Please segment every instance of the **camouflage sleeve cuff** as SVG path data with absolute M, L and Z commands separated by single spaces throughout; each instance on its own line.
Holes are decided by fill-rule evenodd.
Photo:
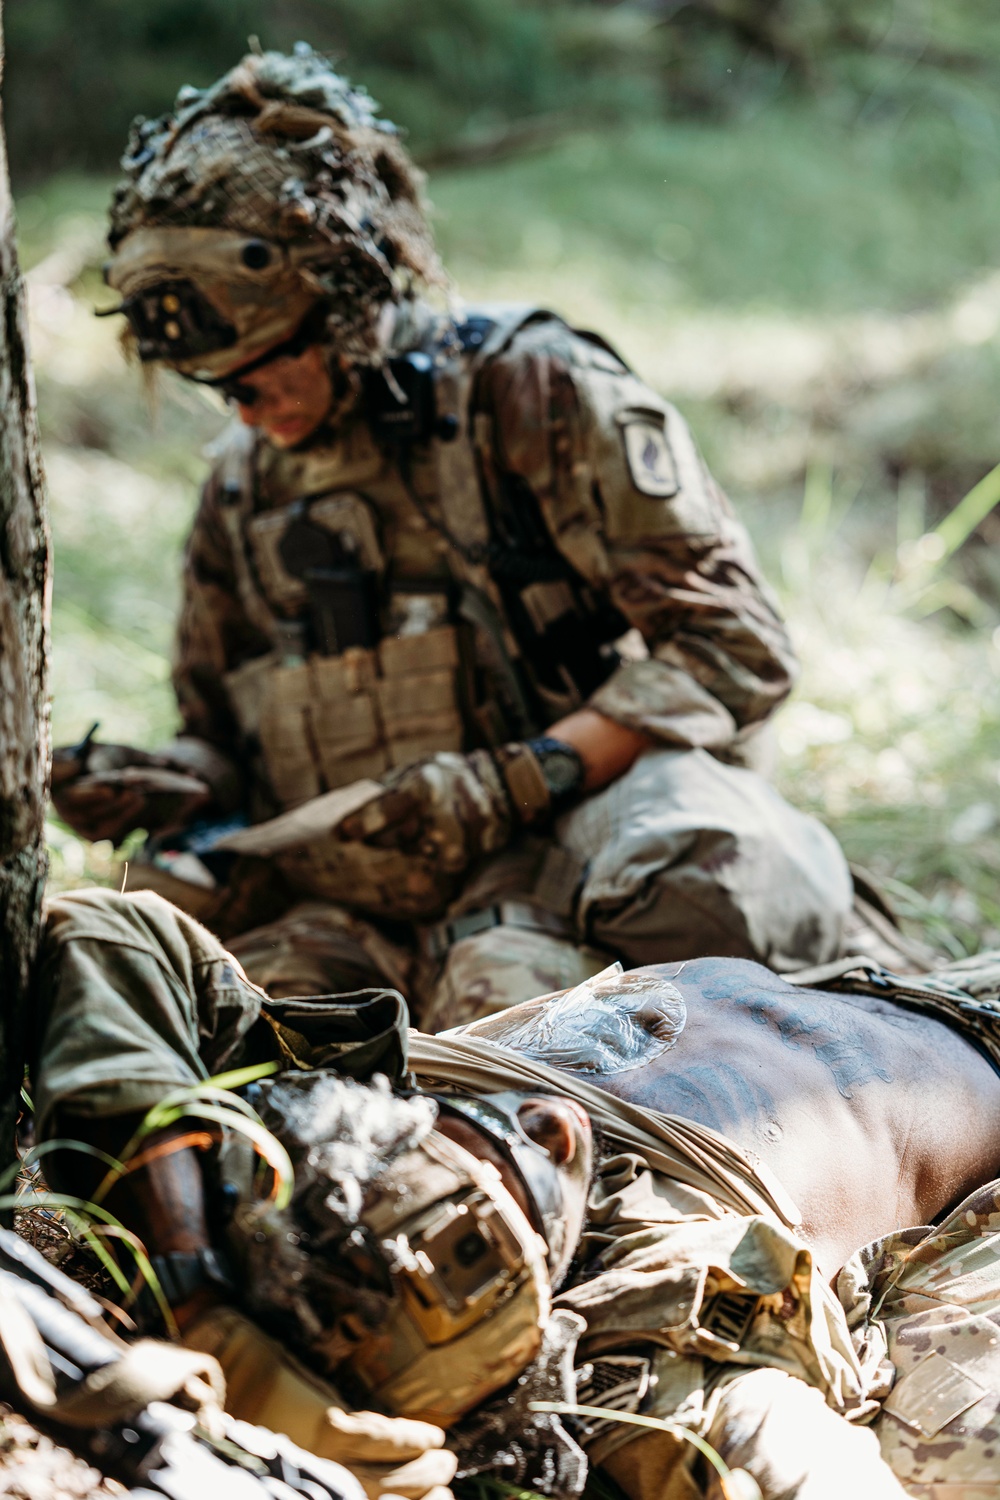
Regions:
M 685 748 L 717 749 L 734 740 L 738 726 L 731 712 L 706 689 L 685 672 L 666 662 L 650 659 L 625 663 L 590 697 L 588 706 L 627 727 L 650 736 L 664 744 Z

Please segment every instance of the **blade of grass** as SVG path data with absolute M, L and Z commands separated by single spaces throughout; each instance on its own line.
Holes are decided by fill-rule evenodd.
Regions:
M 294 1180 L 294 1170 L 287 1152 L 277 1139 L 261 1122 L 248 1119 L 228 1109 L 210 1104 L 190 1103 L 180 1108 L 169 1118 L 164 1121 L 164 1127 L 187 1118 L 204 1119 L 219 1123 L 247 1137 L 274 1172 L 275 1183 L 270 1196 L 277 1210 L 286 1208 L 291 1198 Z
M 197 1101 L 216 1100 L 227 1107 L 220 1123 L 247 1134 L 275 1172 L 281 1207 L 285 1206 L 291 1193 L 292 1167 L 286 1152 L 266 1128 L 253 1108 L 231 1090 L 273 1075 L 279 1070 L 279 1062 L 270 1062 L 235 1069 L 172 1091 L 149 1110 L 121 1153 L 122 1161 L 127 1164 L 136 1154 L 144 1139 L 155 1131 L 167 1128 L 187 1116 L 219 1120 L 217 1115 L 198 1113 L 204 1107 Z M 95 1201 L 102 1202 L 122 1171 L 109 1171 L 95 1192 Z
M 171 1109 L 157 1105 L 153 1122 L 145 1121 L 122 1154 L 125 1164 L 122 1170 L 110 1170 L 94 1192 L 94 1202 L 101 1203 L 137 1153 L 144 1139 L 155 1130 L 166 1129 L 187 1119 L 200 1119 L 214 1122 L 248 1138 L 274 1173 L 275 1183 L 270 1197 L 278 1210 L 286 1208 L 291 1198 L 294 1180 L 294 1170 L 287 1151 L 258 1118 L 249 1119 L 243 1112 L 224 1105 L 205 1103 L 190 1098 Z
M 931 534 L 939 538 L 944 545 L 944 549 L 937 562 L 938 566 L 955 552 L 1000 502 L 1000 463 L 983 477 L 955 506 L 934 529 Z
M 52 1138 L 29 1149 L 22 1158 L 0 1174 L 0 1192 L 4 1191 L 23 1169 L 25 1170 L 37 1163 L 43 1156 L 57 1149 L 76 1151 L 99 1160 L 112 1169 L 117 1169 L 120 1174 L 125 1168 L 114 1156 L 86 1143 L 65 1138 Z
M 663 1419 L 605 1408 L 558 1402 L 530 1402 L 528 1408 L 534 1411 L 589 1417 L 602 1421 L 615 1421 L 668 1433 L 692 1444 L 713 1466 L 723 1482 L 724 1494 L 726 1481 L 735 1475 L 746 1478 L 756 1491 L 756 1500 L 763 1500 L 753 1478 L 744 1470 L 732 1471 L 715 1449 L 701 1437 L 682 1425 Z M 750 1500 L 753 1491 L 746 1487 L 740 1500 Z
M 127 1244 L 136 1262 L 137 1270 L 149 1286 L 171 1335 L 176 1336 L 176 1324 L 160 1283 L 140 1240 L 123 1226 L 115 1216 L 98 1204 L 69 1195 L 44 1192 L 25 1195 L 0 1194 L 0 1209 L 21 1209 L 32 1206 L 60 1208 L 66 1214 L 79 1221 L 82 1235 L 98 1233 L 98 1227 L 89 1221 L 96 1218 L 106 1234 L 110 1230 Z M 122 1286 L 120 1268 L 112 1269 L 110 1264 L 95 1250 L 118 1285 Z M 133 1294 L 130 1284 L 125 1280 L 122 1289 L 128 1295 Z

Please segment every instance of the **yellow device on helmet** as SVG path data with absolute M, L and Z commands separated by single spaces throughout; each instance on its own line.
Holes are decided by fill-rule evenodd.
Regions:
M 383 1325 L 361 1342 L 346 1367 L 363 1388 L 394 1414 L 417 1417 L 446 1426 L 517 1377 L 536 1355 L 552 1303 L 544 1242 L 503 1185 L 498 1170 L 434 1131 L 418 1147 L 393 1164 L 375 1202 L 362 1209 L 361 1221 L 388 1261 L 397 1296 Z

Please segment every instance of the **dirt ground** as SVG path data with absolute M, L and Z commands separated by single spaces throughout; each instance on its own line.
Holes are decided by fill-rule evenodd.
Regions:
M 15 1500 L 93 1500 L 107 1500 L 128 1493 L 117 1481 L 105 1479 L 91 1466 L 37 1431 L 32 1425 L 5 1405 L 0 1405 L 0 1494 Z

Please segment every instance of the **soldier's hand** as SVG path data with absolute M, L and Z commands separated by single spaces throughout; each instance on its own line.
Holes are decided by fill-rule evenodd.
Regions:
M 338 830 L 340 837 L 423 857 L 445 873 L 460 873 L 478 858 L 503 848 L 516 828 L 537 818 L 547 809 L 548 795 L 538 764 L 528 747 L 514 744 L 493 754 L 482 749 L 464 754 L 442 752 L 389 773 L 383 779 L 384 791 L 342 821 Z
M 168 757 L 126 746 L 88 743 L 82 746 L 58 748 L 53 755 L 52 800 L 58 814 L 77 833 L 88 840 L 109 839 L 116 844 L 137 827 L 142 827 L 153 833 L 183 826 L 212 799 L 210 787 L 198 777 L 173 767 Z
M 283 1433 L 301 1448 L 344 1465 L 357 1477 L 371 1500 L 400 1495 L 405 1500 L 450 1500 L 448 1487 L 457 1466 L 457 1457 L 444 1447 L 445 1435 L 441 1428 L 422 1421 L 389 1417 L 379 1413 L 345 1411 L 335 1390 L 303 1367 L 249 1319 L 233 1308 L 216 1306 L 184 1328 L 183 1343 L 217 1358 L 227 1383 L 226 1409 L 232 1416 Z

